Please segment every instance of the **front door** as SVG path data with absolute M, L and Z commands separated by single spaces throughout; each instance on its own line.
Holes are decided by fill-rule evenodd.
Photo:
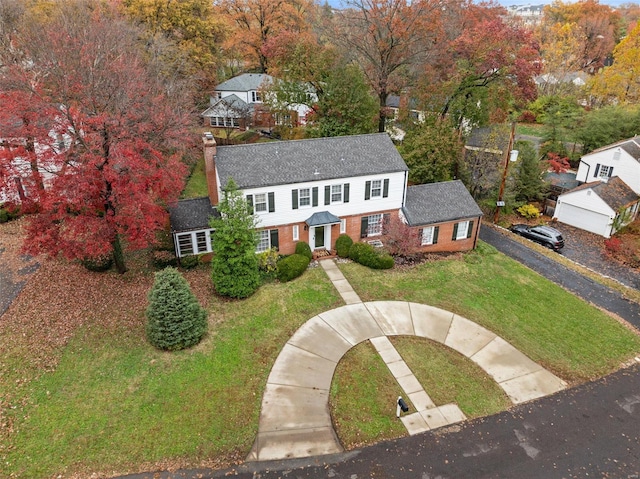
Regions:
M 324 248 L 325 244 L 325 227 L 323 226 L 316 226 L 315 229 L 315 234 L 314 249 L 317 249 Z

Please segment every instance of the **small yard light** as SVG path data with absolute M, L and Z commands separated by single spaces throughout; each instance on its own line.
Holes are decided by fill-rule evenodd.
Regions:
M 406 413 L 409 409 L 408 405 L 406 403 L 403 399 L 403 398 L 399 396 L 397 402 L 397 417 L 399 418 L 401 414 L 401 412 L 405 412 Z

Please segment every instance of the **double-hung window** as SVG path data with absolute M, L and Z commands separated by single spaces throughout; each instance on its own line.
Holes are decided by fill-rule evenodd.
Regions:
M 382 180 L 373 180 L 371 183 L 371 198 L 378 198 L 382 196 Z
M 349 203 L 349 183 L 342 184 L 325 185 L 324 204 L 327 205 L 338 203 Z
M 305 208 L 311 206 L 318 206 L 318 187 L 311 188 L 310 187 L 306 188 L 292 189 L 292 209 Z
M 273 191 L 268 193 L 259 193 L 251 195 L 247 195 L 247 200 L 252 211 L 255 213 L 275 212 L 275 194 Z
M 388 224 L 390 216 L 387 212 L 387 214 L 377 214 L 366 216 L 361 217 L 361 238 L 373 236 L 377 236 L 383 234 L 383 229 L 385 224 Z
M 256 253 L 264 252 L 271 248 L 279 248 L 278 229 L 265 230 L 261 230 L 257 232 L 257 242 Z
M 596 167 L 594 173 L 594 177 L 597 178 L 609 178 L 613 176 L 613 166 L 602 165 L 600 164 L 596 164 Z
M 303 188 L 299 189 L 299 206 L 301 207 L 310 206 L 311 204 L 311 189 L 309 188 Z
M 267 198 L 266 194 L 262 193 L 264 194 L 258 194 L 254 195 L 254 209 L 256 213 L 260 212 L 264 212 L 267 211 Z
M 364 199 L 366 200 L 384 198 L 388 197 L 389 191 L 389 179 L 385 179 L 383 180 L 372 180 L 366 181 L 365 186 L 365 194 Z
M 370 236 L 382 235 L 383 215 L 381 214 L 375 214 L 368 216 L 368 226 L 367 235 Z
M 472 234 L 473 228 L 473 221 L 463 221 L 455 224 L 454 226 L 452 238 L 455 241 L 470 238 Z
M 340 184 L 338 185 L 332 185 L 331 188 L 331 203 L 342 202 L 342 185 Z
M 438 238 L 439 226 L 433 226 L 427 227 L 422 229 L 421 238 L 421 245 L 423 246 L 428 245 L 432 245 L 437 243 Z
M 610 176 L 609 173 L 610 167 L 605 165 L 601 165 L 599 173 L 599 177 L 603 178 L 607 178 Z

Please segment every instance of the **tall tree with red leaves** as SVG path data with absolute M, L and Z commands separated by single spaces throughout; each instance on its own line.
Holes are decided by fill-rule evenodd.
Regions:
M 167 225 L 166 206 L 177 199 L 183 185 L 186 167 L 180 160 L 187 123 L 183 106 L 175 95 L 169 98 L 160 78 L 154 75 L 138 52 L 137 33 L 108 6 L 91 2 L 58 3 L 52 19 L 39 23 L 33 18 L 27 18 L 23 32 L 13 44 L 23 58 L 8 65 L 0 78 L 0 86 L 17 118 L 24 119 L 32 105 L 44 105 L 41 118 L 52 127 L 28 130 L 27 122 L 15 121 L 15 138 L 29 138 L 37 145 L 35 152 L 44 151 L 56 140 L 58 149 L 51 149 L 47 159 L 51 177 L 39 200 L 40 213 L 30 218 L 24 248 L 27 253 L 83 259 L 112 255 L 119 273 L 127 271 L 122 252 L 125 247 L 133 249 L 146 247 L 155 242 L 157 231 Z

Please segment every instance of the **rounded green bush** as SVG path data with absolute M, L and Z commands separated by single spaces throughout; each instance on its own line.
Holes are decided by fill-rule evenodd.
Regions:
M 391 269 L 394 265 L 394 260 L 392 256 L 385 252 L 380 252 L 370 244 L 358 242 L 352 245 L 349 251 L 349 256 L 353 261 L 373 269 Z
M 366 251 L 373 250 L 373 247 L 367 243 L 359 242 L 352 244 L 349 250 L 349 258 L 356 262 L 360 263 L 360 259 L 362 255 L 366 254 Z
M 349 257 L 349 253 L 350 249 L 353 244 L 353 239 L 346 234 L 341 234 L 337 239 L 335 244 L 336 248 L 337 255 L 342 258 L 346 258 Z
M 207 314 L 191 291 L 189 285 L 182 275 L 175 268 L 169 267 L 155 274 L 154 284 L 148 295 L 149 304 L 145 312 L 147 319 L 146 332 L 149 342 L 157 348 L 165 350 L 178 350 L 190 347 L 198 343 L 206 333 L 207 327 Z
M 300 254 L 293 254 L 280 260 L 277 265 L 277 279 L 282 282 L 286 282 L 296 278 L 303 274 L 310 262 L 309 258 Z
M 301 255 L 306 257 L 311 261 L 313 257 L 311 248 L 310 248 L 309 244 L 303 241 L 300 241 L 296 243 L 295 252 L 295 254 Z

